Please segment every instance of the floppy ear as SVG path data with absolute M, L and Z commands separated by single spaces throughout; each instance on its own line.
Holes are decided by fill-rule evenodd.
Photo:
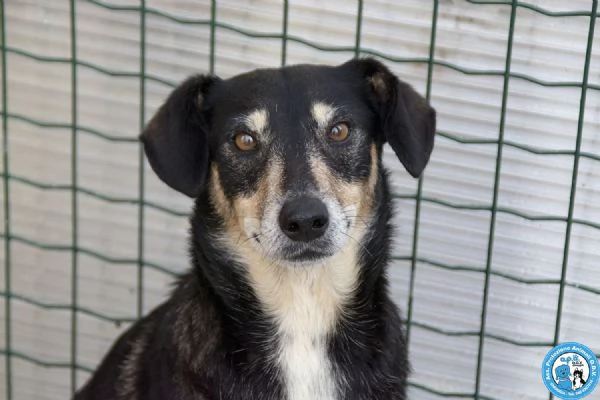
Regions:
M 346 66 L 357 68 L 366 85 L 370 102 L 380 117 L 384 140 L 388 142 L 408 172 L 414 177 L 419 177 L 422 173 L 429 160 L 433 148 L 436 125 L 436 114 L 434 109 L 408 84 L 400 80 L 381 63 L 373 59 L 360 59 L 347 62 Z
M 188 78 L 170 94 L 168 98 L 147 125 L 140 137 L 150 164 L 159 178 L 172 188 L 191 197 L 197 197 L 203 188 L 208 170 L 208 160 L 209 156 L 207 140 L 207 133 L 208 127 L 203 114 L 203 101 L 209 88 L 219 78 L 197 75 Z

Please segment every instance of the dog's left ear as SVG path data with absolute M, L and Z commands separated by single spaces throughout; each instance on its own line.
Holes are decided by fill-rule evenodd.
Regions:
M 366 86 L 369 100 L 375 111 L 380 117 L 383 140 L 388 142 L 408 172 L 414 177 L 419 177 L 422 173 L 429 160 L 433 148 L 436 125 L 436 114 L 434 109 L 408 84 L 400 80 L 381 63 L 373 59 L 357 59 L 348 62 L 342 66 L 352 68 L 358 71 Z
M 205 117 L 206 109 L 205 99 L 209 89 L 220 78 L 208 76 L 196 75 L 188 78 L 174 90 L 147 125 L 140 137 L 147 157 L 153 169 L 160 179 L 174 189 L 191 197 L 198 197 L 204 185 L 208 171 L 209 156 L 207 135 L 209 128 Z

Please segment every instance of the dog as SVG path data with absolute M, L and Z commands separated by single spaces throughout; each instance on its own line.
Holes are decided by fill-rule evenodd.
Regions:
M 374 59 L 353 59 L 338 66 L 298 65 L 274 69 L 259 69 L 227 79 L 204 75 L 191 76 L 175 89 L 140 134 L 147 157 L 157 176 L 172 188 L 195 199 L 190 236 L 191 271 L 180 277 L 170 297 L 124 333 L 115 343 L 85 386 L 74 397 L 78 400 L 405 400 L 409 367 L 404 329 L 398 309 L 389 296 L 386 269 L 390 257 L 392 204 L 388 175 L 382 164 L 383 145 L 387 142 L 410 175 L 420 177 L 433 150 L 436 121 L 435 110 L 408 84 L 398 79 L 385 65 Z
M 576 368 L 573 373 L 573 389 L 575 390 L 580 388 L 586 384 L 586 380 L 584 380 L 583 375 L 583 369 L 580 369 L 582 370 Z

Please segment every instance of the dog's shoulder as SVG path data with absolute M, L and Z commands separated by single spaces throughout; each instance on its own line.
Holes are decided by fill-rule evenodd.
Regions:
M 120 388 L 115 382 L 122 382 L 125 375 L 132 375 L 131 369 L 133 362 L 133 355 L 139 353 L 146 336 L 148 329 L 164 310 L 164 306 L 158 308 L 151 314 L 139 320 L 122 334 L 113 345 L 101 362 L 99 367 L 92 377 L 84 387 L 76 393 L 75 400 L 118 399 Z
M 171 393 L 175 390 L 176 381 L 187 374 L 190 368 L 200 368 L 203 360 L 208 356 L 208 349 L 215 348 L 211 344 L 218 336 L 213 310 L 203 299 L 193 274 L 188 274 L 180 278 L 170 297 L 146 316 L 136 322 L 119 337 L 100 364 L 100 366 L 90 381 L 75 395 L 75 400 L 116 399 L 120 400 L 146 398 L 144 392 L 149 386 L 158 387 L 160 392 Z M 194 399 L 203 399 L 199 393 L 195 392 Z

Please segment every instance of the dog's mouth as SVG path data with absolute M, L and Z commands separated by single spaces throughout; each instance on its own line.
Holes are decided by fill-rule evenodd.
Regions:
M 308 248 L 306 249 L 301 249 L 298 251 L 293 251 L 288 254 L 284 255 L 286 261 L 294 263 L 299 263 L 303 264 L 310 263 L 314 263 L 325 259 L 334 255 L 330 252 L 322 250 L 317 250 Z

